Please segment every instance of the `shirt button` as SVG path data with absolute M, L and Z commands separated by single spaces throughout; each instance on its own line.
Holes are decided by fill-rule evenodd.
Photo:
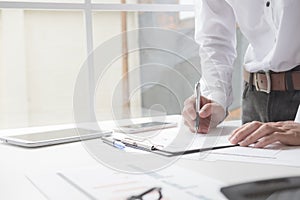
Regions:
M 270 5 L 270 1 L 267 1 L 266 3 L 266 7 L 269 7 Z

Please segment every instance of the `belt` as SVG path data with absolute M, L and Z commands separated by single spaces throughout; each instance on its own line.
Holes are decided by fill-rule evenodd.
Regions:
M 252 83 L 253 87 L 254 85 L 257 91 L 259 91 L 269 93 L 272 91 L 287 91 L 300 90 L 300 71 L 298 70 L 292 70 L 294 69 L 284 72 L 274 72 L 270 71 L 264 72 L 259 72 L 251 73 L 245 70 L 244 71 L 244 80 L 249 83 Z M 299 68 L 298 66 L 297 69 Z

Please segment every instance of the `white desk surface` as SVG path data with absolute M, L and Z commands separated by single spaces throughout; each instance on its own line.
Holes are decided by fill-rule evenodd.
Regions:
M 10 200 L 13 199 L 21 199 L 40 200 L 45 198 L 31 183 L 26 177 L 26 174 L 34 172 L 49 171 L 49 170 L 56 171 L 63 169 L 84 167 L 98 165 L 102 167 L 84 148 L 80 142 L 52 146 L 41 148 L 29 149 L 8 145 L 0 143 L 0 156 L 1 160 L 0 165 L 0 199 Z M 230 184 L 260 179 L 287 176 L 300 175 L 300 168 L 294 167 L 280 166 L 248 163 L 225 161 L 200 161 L 181 159 L 174 163 L 185 168 L 208 176 L 224 182 Z M 0 131 L 0 135 L 7 135 L 7 134 L 27 132 L 33 130 L 48 130 L 56 128 L 66 128 L 71 126 L 69 125 L 63 125 L 61 126 L 52 126 L 36 128 L 30 128 L 15 130 L 4 130 Z

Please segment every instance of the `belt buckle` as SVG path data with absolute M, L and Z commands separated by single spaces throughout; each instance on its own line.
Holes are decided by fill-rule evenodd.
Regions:
M 259 72 L 252 74 L 254 75 L 253 79 L 254 77 L 254 84 L 257 91 L 264 92 L 268 94 L 270 93 L 271 89 L 271 79 L 270 72 L 268 71 L 263 72 L 265 73 L 267 81 L 267 89 L 265 89 L 259 88 L 257 75 L 258 73 Z

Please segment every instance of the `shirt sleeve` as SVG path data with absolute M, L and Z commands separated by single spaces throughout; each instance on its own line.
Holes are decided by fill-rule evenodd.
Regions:
M 201 60 L 201 68 L 202 76 L 200 82 L 202 95 L 220 104 L 224 108 L 227 114 L 228 107 L 232 102 L 233 99 L 232 94 L 232 78 L 233 64 L 236 57 L 236 21 L 232 7 L 224 0 L 196 0 L 195 38 L 196 41 L 199 45 L 199 53 Z

